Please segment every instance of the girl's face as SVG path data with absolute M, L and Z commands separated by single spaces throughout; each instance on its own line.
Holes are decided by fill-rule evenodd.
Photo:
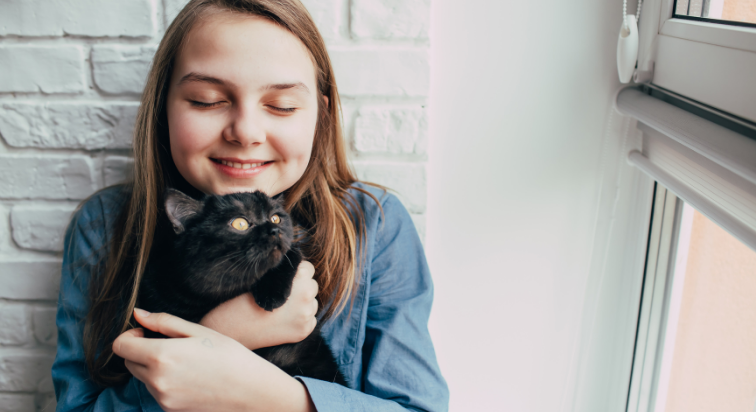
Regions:
M 196 188 L 208 194 L 222 194 L 260 190 L 271 196 L 290 188 L 304 173 L 311 155 L 318 111 L 318 93 L 313 62 L 308 51 L 301 41 L 288 31 L 265 19 L 220 12 L 205 19 L 191 30 L 176 59 L 167 98 L 167 112 L 172 158 L 183 177 Z

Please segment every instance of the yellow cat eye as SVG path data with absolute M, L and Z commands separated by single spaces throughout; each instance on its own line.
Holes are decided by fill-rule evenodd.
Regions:
M 241 231 L 245 231 L 249 228 L 249 224 L 247 220 L 243 218 L 236 218 L 231 222 L 231 226 L 236 229 Z
M 278 224 L 280 221 L 280 217 L 277 215 L 273 215 L 272 217 L 271 215 L 270 221 L 275 224 Z

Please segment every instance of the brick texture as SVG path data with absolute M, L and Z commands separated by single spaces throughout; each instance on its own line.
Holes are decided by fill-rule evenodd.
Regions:
M 129 148 L 131 144 L 133 128 L 138 106 L 136 102 L 71 102 L 59 103 L 7 103 L 0 105 L 0 133 L 8 144 L 15 147 L 92 149 L 115 148 Z
M 36 411 L 34 395 L 26 394 L 0 393 L 0 412 L 34 412 Z
M 133 158 L 122 156 L 110 156 L 105 159 L 103 169 L 103 178 L 106 186 L 110 186 L 116 184 L 125 182 L 132 177 Z
M 404 0 L 352 0 L 351 15 L 351 34 L 358 38 L 367 38 L 388 39 L 399 38 L 424 39 L 428 37 L 430 10 L 430 0 L 422 0 L 408 1 Z
M 29 340 L 30 325 L 27 306 L 22 304 L 12 303 L 0 303 L 0 345 L 21 345 L 26 344 Z
M 363 108 L 359 110 L 355 123 L 354 142 L 355 149 L 359 152 L 368 153 L 382 153 L 425 154 L 427 146 L 427 120 L 425 112 L 422 108 L 389 108 Z
M 0 78 L 0 92 L 31 92 L 54 93 L 81 93 L 85 88 L 85 71 L 83 49 L 79 46 L 15 46 L 0 46 L 0 65 L 3 69 L 3 74 Z
M 94 179 L 92 161 L 88 156 L 16 155 L 0 155 L 0 198 L 21 199 L 25 198 L 36 199 L 83 199 L 91 194 L 96 188 L 96 183 Z
M 74 206 L 37 206 L 17 205 L 11 211 L 11 225 L 13 238 L 17 245 L 22 248 L 43 251 L 52 251 L 59 252 L 63 250 L 63 240 L 65 230 L 74 210 Z
M 117 45 L 113 46 L 95 46 L 92 50 L 91 59 L 95 84 L 106 94 L 140 94 L 144 86 L 156 46 L 134 46 Z
M 0 348 L 0 391 L 12 391 L 35 392 L 38 388 L 46 379 L 49 375 L 54 357 L 54 353 L 49 349 L 4 348 Z
M 53 346 L 57 344 L 57 330 L 55 322 L 56 311 L 56 307 L 51 306 L 49 307 L 35 307 L 33 310 L 33 333 L 37 342 L 43 345 L 51 345 Z
M 37 300 L 57 300 L 60 280 L 61 264 L 57 261 L 36 261 L 0 261 L 0 299 Z
M 0 4 L 0 35 L 35 36 L 54 36 L 125 37 L 140 37 L 153 35 L 155 28 L 155 11 L 151 0 L 3 0 Z
M 133 161 L 130 155 L 135 120 L 143 87 L 162 34 L 188 0 L 0 0 L 0 412 L 54 411 L 56 406 L 50 374 L 57 338 L 55 319 L 61 268 L 60 256 L 66 227 L 76 203 L 101 188 L 131 179 Z M 427 99 L 429 88 L 429 0 L 302 0 L 326 41 L 344 106 L 344 136 L 359 177 L 392 188 L 406 205 L 422 239 L 425 232 L 427 146 L 429 142 Z

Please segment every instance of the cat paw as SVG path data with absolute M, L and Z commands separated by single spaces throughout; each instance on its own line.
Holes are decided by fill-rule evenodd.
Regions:
M 287 298 L 277 298 L 269 296 L 264 296 L 260 298 L 255 297 L 256 303 L 263 309 L 269 312 L 282 306 L 286 302 Z

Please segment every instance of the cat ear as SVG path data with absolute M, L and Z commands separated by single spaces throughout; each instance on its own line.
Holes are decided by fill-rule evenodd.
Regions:
M 284 207 L 285 205 L 285 200 L 286 200 L 284 195 L 283 192 L 272 197 L 271 200 L 279 205 L 279 206 Z
M 202 203 L 177 190 L 169 188 L 166 192 L 165 199 L 165 209 L 168 217 L 173 225 L 175 233 L 179 234 L 184 231 L 184 226 L 186 221 L 200 212 L 202 207 Z

